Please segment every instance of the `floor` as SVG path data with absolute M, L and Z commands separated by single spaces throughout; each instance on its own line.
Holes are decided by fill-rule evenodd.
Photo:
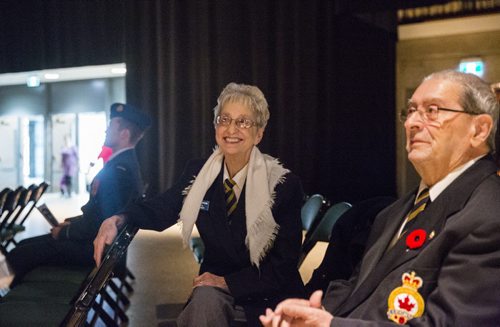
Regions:
M 183 249 L 178 225 L 161 232 L 147 231 L 143 230 L 139 231 L 128 249 L 128 266 L 137 279 L 132 283 L 134 291 L 130 297 L 131 303 L 127 310 L 127 314 L 130 320 L 128 326 L 169 326 L 164 323 L 169 310 L 177 311 L 190 294 L 192 278 L 196 275 L 199 267 L 189 249 Z M 80 214 L 80 207 L 88 200 L 88 194 L 78 195 L 68 198 L 63 198 L 58 194 L 49 194 L 43 196 L 39 204 L 45 203 L 53 213 L 56 218 L 62 221 L 64 218 Z M 29 237 L 49 232 L 50 226 L 38 211 L 34 210 L 26 223 L 27 230 L 18 238 Z M 306 259 L 300 271 L 305 282 L 309 279 L 314 268 L 318 266 L 326 248 L 326 243 L 317 245 Z

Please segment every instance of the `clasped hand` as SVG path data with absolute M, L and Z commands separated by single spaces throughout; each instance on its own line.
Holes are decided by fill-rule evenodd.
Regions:
M 287 299 L 278 304 L 275 310 L 267 309 L 265 315 L 261 315 L 259 318 L 264 327 L 297 327 L 301 326 L 322 327 L 326 327 L 330 326 L 333 317 L 329 312 L 324 310 L 321 305 L 322 291 L 319 290 L 314 292 L 308 300 L 304 299 Z
M 228 287 L 226 283 L 224 278 L 220 276 L 218 276 L 208 272 L 206 272 L 194 278 L 193 283 L 193 288 L 201 286 L 208 286 L 217 287 L 228 290 Z

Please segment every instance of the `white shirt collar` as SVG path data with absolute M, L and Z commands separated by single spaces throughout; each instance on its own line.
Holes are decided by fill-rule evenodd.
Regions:
M 487 154 L 484 154 L 473 159 L 467 162 L 450 173 L 441 180 L 431 187 L 430 186 L 429 192 L 430 200 L 433 201 L 457 178 L 466 170 L 472 165 Z M 428 187 L 422 180 L 420 183 L 419 189 L 417 194 L 419 194 L 423 189 Z
M 233 188 L 234 191 L 237 198 L 238 199 L 239 199 L 247 176 L 248 166 L 248 162 L 232 179 L 236 184 Z M 226 164 L 224 164 L 224 173 L 223 180 L 225 180 L 230 177 L 229 176 L 229 175 Z
M 112 153 L 112 154 L 108 160 L 108 162 L 117 156 L 121 153 L 125 152 L 126 151 L 135 148 L 133 147 L 134 146 L 130 147 L 123 148 L 117 151 Z

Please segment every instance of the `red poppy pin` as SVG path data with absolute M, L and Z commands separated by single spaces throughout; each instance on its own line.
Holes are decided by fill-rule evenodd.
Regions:
M 416 229 L 407 235 L 406 240 L 406 244 L 409 249 L 417 249 L 419 248 L 425 243 L 427 234 L 425 230 L 421 229 Z

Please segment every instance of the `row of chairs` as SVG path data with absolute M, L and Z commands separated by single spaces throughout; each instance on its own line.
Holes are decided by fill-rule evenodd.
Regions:
M 305 233 L 299 258 L 298 266 L 300 267 L 309 253 L 318 242 L 328 242 L 333 227 L 337 220 L 348 210 L 352 207 L 350 203 L 346 202 L 339 202 L 333 205 L 323 196 L 319 194 L 314 194 L 306 198 L 301 209 L 301 214 L 302 228 Z M 192 237 L 189 244 L 197 263 L 202 263 L 205 248 L 201 237 Z
M 125 226 L 107 251 L 100 266 L 93 268 L 76 267 L 42 266 L 32 271 L 24 278 L 23 282 L 10 291 L 5 297 L 0 299 L 0 326 L 95 326 L 103 323 L 107 326 L 116 327 L 129 321 L 123 311 L 124 305 L 118 291 L 110 286 L 113 282 L 114 272 L 126 254 L 126 250 L 138 230 L 129 226 Z
M 0 193 L 0 250 L 6 252 L 8 247 L 11 245 L 16 245 L 15 235 L 25 230 L 25 223 L 38 202 L 49 186 L 47 183 L 43 182 L 38 185 L 33 184 L 26 188 L 21 186 L 13 190 L 9 188 L 3 189 Z

